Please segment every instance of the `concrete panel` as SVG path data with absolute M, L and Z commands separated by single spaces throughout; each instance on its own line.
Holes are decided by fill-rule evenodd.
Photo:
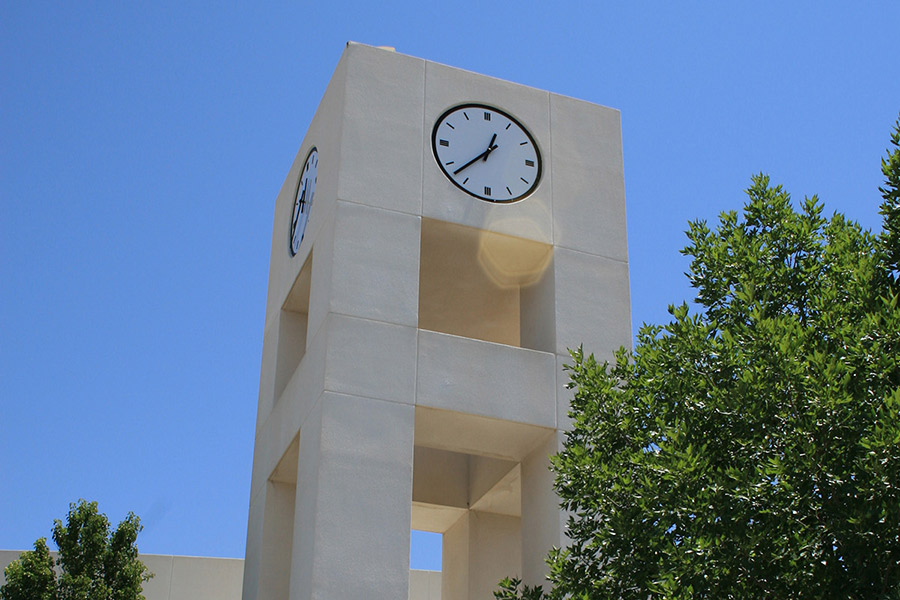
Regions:
M 240 600 L 241 590 L 244 560 L 240 559 L 226 558 L 173 556 L 168 555 L 140 554 L 139 558 L 155 576 L 149 581 L 144 583 L 142 593 L 147 600 Z M 21 551 L 0 551 L 0 586 L 6 582 L 2 572 L 12 560 L 17 560 Z M 51 552 L 51 557 L 56 558 L 56 552 Z
M 382 49 L 353 43 L 347 46 L 342 60 L 346 62 L 347 76 L 344 100 L 338 198 L 417 215 L 421 212 L 421 183 L 423 155 L 420 150 L 423 133 L 423 106 L 425 61 Z
M 284 600 L 288 597 L 291 572 L 292 544 L 295 504 L 296 482 L 288 483 L 270 480 L 266 485 L 265 500 L 265 514 L 263 526 L 263 537 L 260 558 L 256 600 Z M 296 480 L 296 469 L 292 475 Z
M 521 498 L 520 467 L 517 465 L 511 469 L 488 490 L 482 494 L 471 494 L 475 500 L 471 502 L 471 508 L 480 512 L 498 514 L 517 517 L 521 516 Z
M 550 258 L 537 280 L 521 288 L 520 295 L 520 343 L 522 347 L 549 352 L 553 352 L 555 348 L 555 288 L 554 271 L 551 252 Z
M 443 535 L 442 584 L 441 597 L 456 600 L 491 598 L 501 579 L 518 575 L 521 570 L 521 545 L 520 518 L 471 510 Z
M 301 430 L 300 462 L 298 474 L 297 526 L 294 539 L 294 573 L 300 576 L 291 582 L 291 598 L 339 598 L 349 600 L 391 600 L 407 597 L 409 580 L 410 506 L 412 485 L 414 407 L 393 402 L 324 393 L 320 406 Z M 319 424 L 319 437 L 304 445 L 307 430 Z
M 185 598 L 187 593 L 195 593 L 191 600 L 227 600 L 240 598 L 249 600 L 257 596 L 245 592 L 241 596 L 241 581 L 235 574 L 245 562 L 241 559 L 225 558 L 187 557 L 167 555 L 141 554 L 138 558 L 156 575 L 143 585 L 143 595 L 148 600 L 171 600 Z M 409 600 L 440 600 L 441 571 L 410 570 L 409 575 L 410 589 Z M 6 582 L 3 572 L 8 564 L 19 557 L 21 550 L 0 550 L 0 587 Z M 198 591 L 197 584 L 208 584 L 210 577 L 217 577 L 224 574 L 220 581 L 214 583 L 207 588 Z M 179 575 L 173 588 L 173 572 L 177 560 Z M 179 586 L 186 583 L 185 588 Z
M 550 149 L 550 119 L 549 96 L 547 92 L 429 62 L 425 69 L 425 130 L 419 144 L 425 159 L 422 215 L 428 217 L 552 244 L 552 159 Z M 473 197 L 460 190 L 446 178 L 435 161 L 431 147 L 432 128 L 437 119 L 450 107 L 468 102 L 481 103 L 497 107 L 509 113 L 526 126 L 534 137 L 543 158 L 543 173 L 541 183 L 531 196 L 513 204 L 494 204 Z
M 307 350 L 298 367 L 288 381 L 275 409 L 297 413 L 292 418 L 286 419 L 283 413 L 278 417 L 281 422 L 288 421 L 298 427 L 309 408 L 318 398 L 324 388 L 326 354 L 327 332 L 320 328 L 312 339 L 308 340 Z M 288 434 L 296 434 L 296 429 L 288 428 Z M 279 409 L 282 402 L 286 405 L 284 409 Z
M 556 245 L 627 262 L 626 222 L 620 115 L 617 110 L 550 93 L 552 139 L 552 152 L 554 156 L 554 188 L 553 217 L 554 241 Z
M 545 585 L 548 572 L 545 560 L 551 547 L 564 545 L 565 514 L 559 507 L 559 500 L 553 488 L 554 477 L 550 469 L 549 457 L 561 450 L 563 433 L 555 433 L 545 438 L 543 445 L 534 450 L 521 464 L 522 506 L 522 580 L 530 585 Z
M 336 206 L 335 202 L 334 210 L 325 217 L 325 222 L 317 233 L 315 241 L 310 285 L 309 308 L 307 320 L 307 335 L 308 345 L 310 339 L 318 334 L 331 308 L 331 297 L 334 255 L 334 233 Z
M 582 344 L 587 352 L 598 353 L 631 344 L 631 328 L 630 295 L 627 263 L 557 247 L 554 257 L 556 296 L 556 318 L 557 354 L 567 356 L 569 348 L 575 348 Z
M 257 433 L 254 453 L 251 486 L 251 503 L 293 441 L 307 415 L 324 391 L 325 375 L 327 331 L 322 327 L 310 344 L 301 363 L 287 384 L 279 402 L 274 406 L 261 429 Z
M 557 429 L 563 431 L 570 431 L 572 426 L 572 421 L 568 414 L 571 402 L 574 397 L 574 390 L 567 387 L 570 381 L 570 372 L 564 369 L 564 365 L 570 365 L 574 362 L 570 355 L 565 356 L 557 355 L 557 369 L 556 373 L 557 387 Z
M 410 583 L 409 600 L 440 600 L 441 584 L 441 571 L 410 570 Z
M 516 480 L 518 476 L 513 473 L 517 466 L 515 462 L 480 456 L 468 455 L 468 487 L 469 491 L 468 504 L 473 506 L 484 496 L 490 492 L 505 479 L 512 478 Z
M 263 521 L 266 502 L 264 497 L 265 487 L 254 500 L 250 502 L 250 510 L 247 519 L 247 544 L 244 548 L 244 574 L 241 597 L 245 600 L 256 600 L 257 590 L 259 586 L 259 569 L 262 556 Z
M 412 505 L 411 514 L 411 529 L 439 533 L 444 533 L 451 527 L 465 514 L 468 509 L 464 508 L 446 506 L 413 501 Z
M 215 559 L 199 557 L 184 557 L 180 556 L 174 558 L 173 562 L 171 586 L 169 600 L 240 600 L 241 585 L 243 570 L 243 561 L 239 559 Z
M 265 485 L 251 499 L 249 511 L 247 540 L 245 550 L 244 569 L 242 587 L 242 600 L 257 600 L 262 554 L 265 511 L 266 500 L 265 495 Z M 149 595 L 146 600 L 151 600 Z
M 416 353 L 417 337 L 415 328 L 333 314 L 328 317 L 327 333 L 328 337 L 325 379 L 325 390 L 410 404 L 414 404 L 415 394 Z
M 467 511 L 449 528 L 443 533 L 442 554 L 442 578 L 441 597 L 446 600 L 469 600 L 469 578 L 469 512 Z
M 330 306 L 332 312 L 415 327 L 417 323 L 418 303 L 420 217 L 339 201 L 335 221 L 332 286 Z
M 300 269 L 308 257 L 329 214 L 333 212 L 337 195 L 342 115 L 344 111 L 344 91 L 346 83 L 346 55 L 339 62 L 320 103 L 276 200 L 269 271 L 269 283 L 266 314 L 270 316 L 282 305 Z M 316 190 L 306 231 L 297 255 L 291 257 L 288 247 L 290 223 L 301 169 L 312 146 L 317 148 L 319 157 Z
M 469 599 L 492 598 L 493 592 L 497 590 L 499 581 L 506 577 L 519 576 L 522 568 L 522 533 L 519 518 L 471 510 L 469 514 L 470 547 L 469 552 Z
M 319 488 L 319 467 L 321 456 L 322 411 L 321 399 L 312 408 L 310 412 L 304 420 L 299 440 L 297 482 L 292 548 L 292 557 L 289 600 L 307 600 L 312 598 L 313 575 L 315 567 L 315 554 L 317 550 L 315 542 Z
M 277 346 L 279 327 L 278 313 L 276 313 L 275 318 L 266 320 L 264 331 L 261 364 L 257 419 L 255 431 L 257 435 L 264 424 L 274 404 L 275 398 L 275 375 L 277 363 Z
M 555 358 L 552 354 L 453 336 L 435 332 L 419 330 L 417 388 L 416 405 L 463 412 L 546 427 L 556 427 L 555 387 Z
M 139 558 L 154 576 L 142 585 L 142 592 L 146 600 L 169 600 L 172 587 L 172 574 L 175 557 L 170 555 L 147 555 L 141 554 Z
M 414 453 L 413 501 L 422 503 L 468 509 L 469 504 L 469 455 L 417 446 Z
M 476 415 L 425 407 L 417 405 L 415 418 L 416 432 L 416 445 L 518 462 L 526 457 L 554 429 L 520 423 L 489 418 Z

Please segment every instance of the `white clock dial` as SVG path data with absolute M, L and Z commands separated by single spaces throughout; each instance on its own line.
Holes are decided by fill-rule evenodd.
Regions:
M 316 183 L 318 158 L 317 148 L 313 147 L 309 152 L 299 179 L 298 186 L 293 208 L 289 238 L 289 248 L 291 256 L 295 255 L 298 251 L 309 220 L 309 215 L 314 196 Z
M 468 194 L 487 201 L 505 203 L 520 200 L 535 190 L 541 178 L 541 156 L 534 139 L 525 127 L 514 118 L 502 110 L 482 104 L 465 104 L 448 109 L 435 123 L 432 135 L 433 153 L 441 169 L 451 182 Z

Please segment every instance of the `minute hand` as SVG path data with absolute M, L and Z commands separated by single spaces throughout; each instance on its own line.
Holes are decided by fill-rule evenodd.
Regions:
M 454 171 L 453 174 L 456 175 L 479 160 L 487 156 L 491 152 L 491 147 Z
M 496 138 L 496 134 L 494 134 L 486 150 L 454 171 L 453 174 L 456 175 L 479 160 L 482 159 L 486 159 L 489 154 L 498 147 L 494 142 Z

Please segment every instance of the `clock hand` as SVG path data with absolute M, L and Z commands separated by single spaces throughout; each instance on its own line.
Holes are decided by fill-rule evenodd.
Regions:
M 493 144 L 496 139 L 497 135 L 498 134 L 494 133 L 488 145 L 488 149 L 483 156 L 482 160 L 485 161 L 491 152 L 499 146 Z
M 487 156 L 490 152 L 490 148 L 477 156 L 454 171 L 453 174 L 456 175 L 479 160 Z
M 295 229 L 297 222 L 298 224 L 300 214 L 302 214 L 305 201 L 305 195 L 306 191 L 305 187 L 301 194 L 300 200 L 297 205 L 297 209 L 294 213 L 292 225 Z
M 480 159 L 486 160 L 487 156 L 495 149 L 499 146 L 493 144 L 496 138 L 496 134 L 494 134 L 488 147 L 486 150 L 454 171 L 452 175 L 456 175 L 479 160 Z

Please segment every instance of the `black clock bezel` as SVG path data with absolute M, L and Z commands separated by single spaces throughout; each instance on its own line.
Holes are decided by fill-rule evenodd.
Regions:
M 510 204 L 520 201 L 534 193 L 542 179 L 543 162 L 540 148 L 530 130 L 517 119 L 504 110 L 492 105 L 482 103 L 466 102 L 451 107 L 444 111 L 436 121 L 432 129 L 431 144 L 433 157 L 441 171 L 454 186 L 471 196 L 493 204 Z M 438 158 L 437 143 L 437 133 L 438 129 L 448 115 L 464 108 L 485 109 L 499 113 L 517 125 L 526 135 L 533 146 L 536 154 L 537 172 L 535 179 L 527 190 L 522 194 L 511 199 L 501 200 L 478 194 L 467 189 L 455 180 Z
M 303 174 L 310 159 L 313 153 L 318 153 L 316 146 L 312 146 L 308 152 L 298 177 L 296 189 L 293 198 L 289 229 L 288 234 L 288 247 L 291 258 L 298 253 L 294 251 L 292 242 L 295 230 L 295 221 L 294 217 L 297 209 L 297 200 L 301 190 L 301 186 L 303 179 Z M 309 225 L 309 214 L 300 241 L 302 245 L 302 240 Z M 312 203 L 314 199 L 315 191 L 308 202 L 310 212 L 312 207 Z M 313 183 L 317 183 L 317 179 L 318 173 L 316 173 L 316 177 Z M 316 160 L 316 170 L 318 162 Z

